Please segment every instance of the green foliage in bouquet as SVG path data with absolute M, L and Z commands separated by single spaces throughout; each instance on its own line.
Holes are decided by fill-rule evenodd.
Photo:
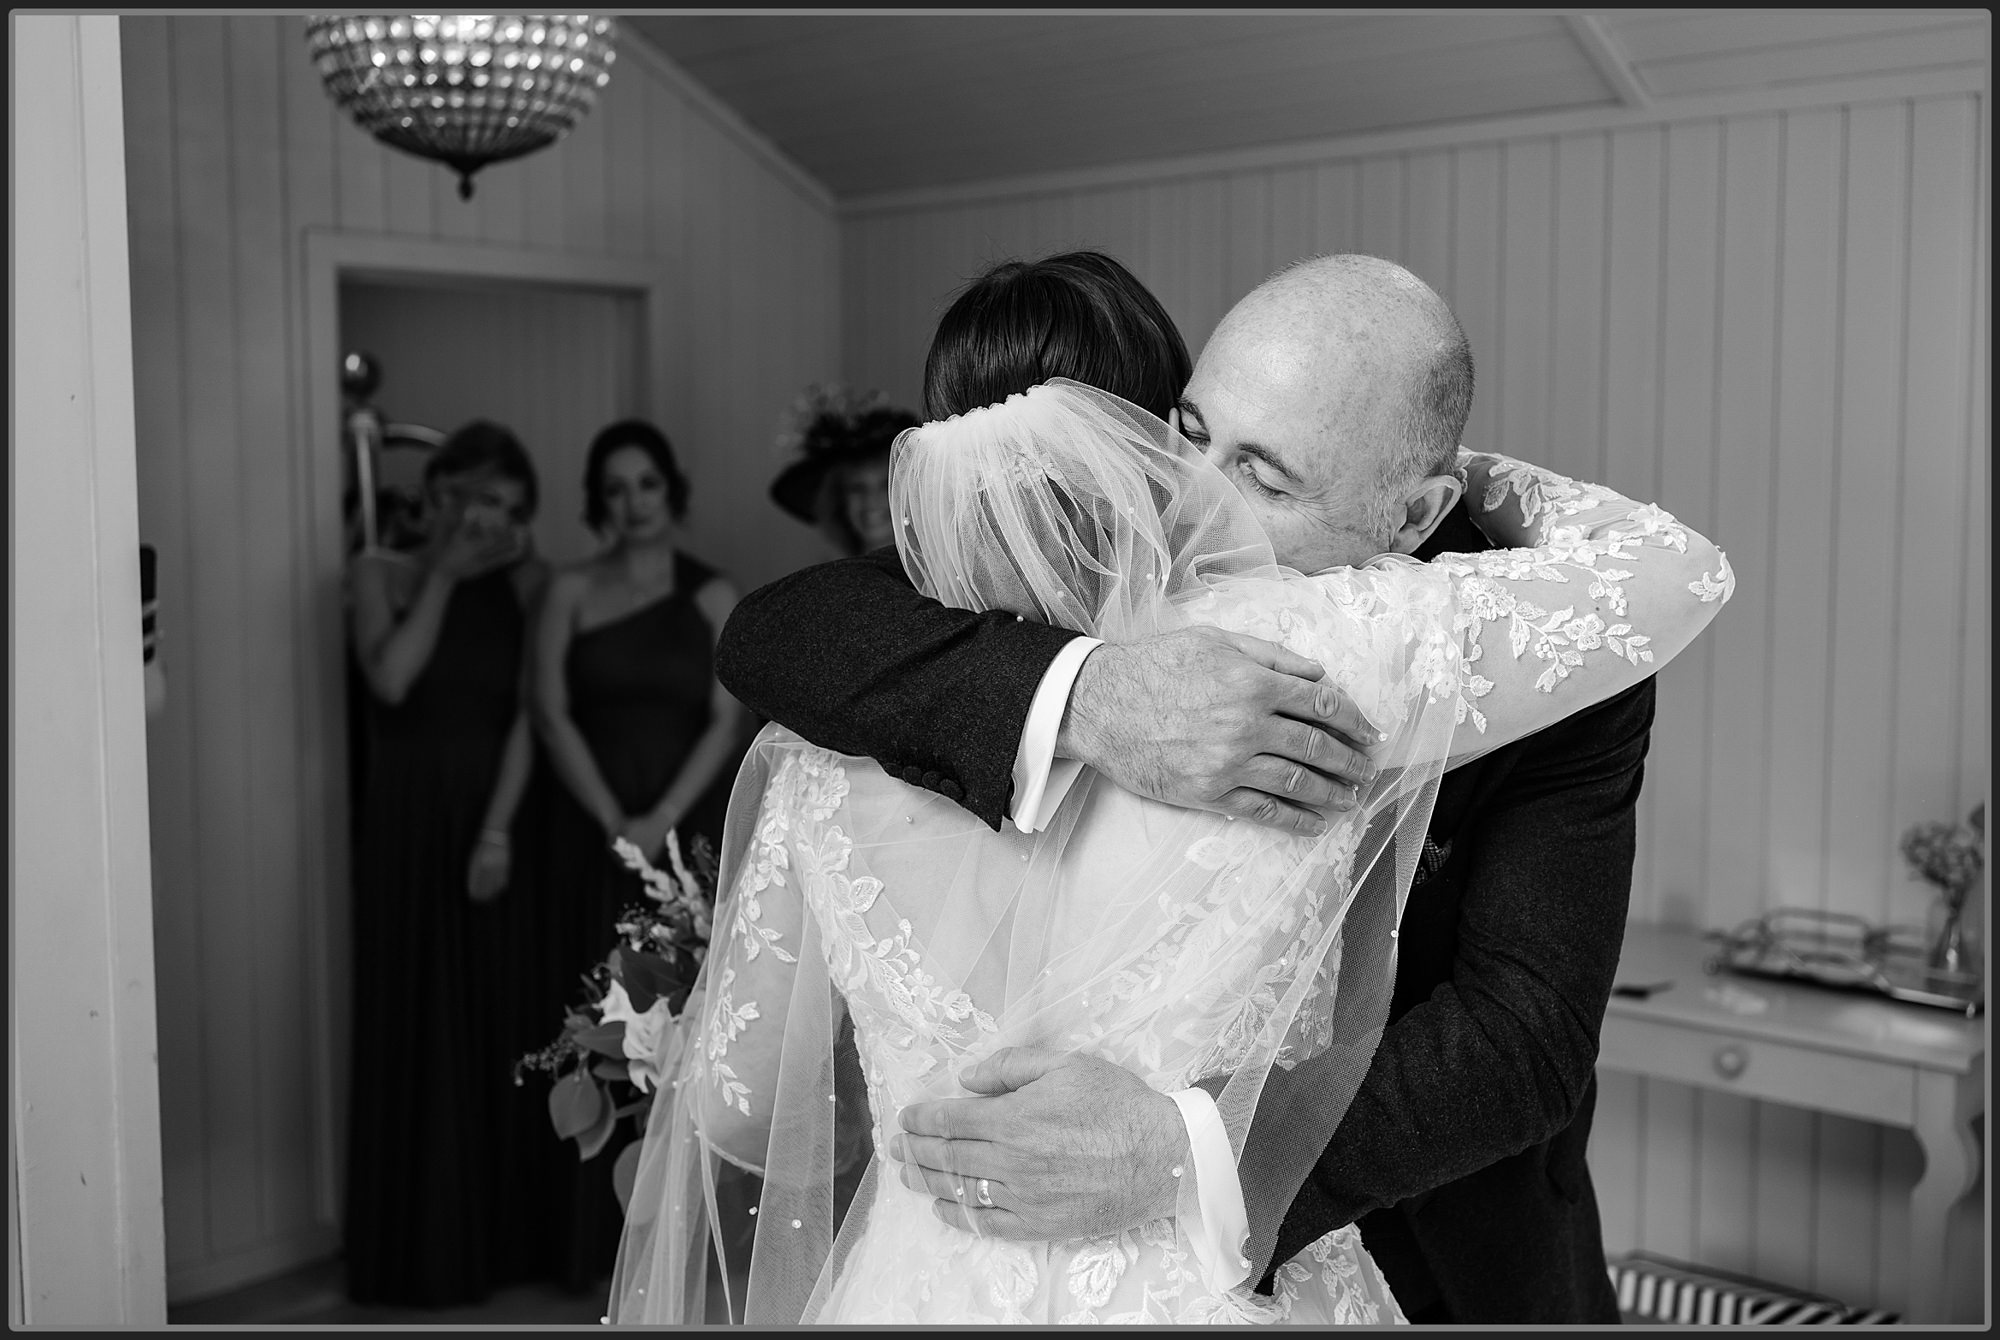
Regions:
M 706 838 L 695 837 L 684 862 L 676 833 L 667 837 L 670 873 L 657 870 L 637 847 L 620 837 L 613 844 L 622 860 L 642 877 L 651 903 L 629 906 L 614 924 L 617 940 L 604 959 L 583 974 L 588 998 L 569 1010 L 557 1040 L 515 1063 L 516 1085 L 531 1071 L 550 1075 L 549 1114 L 557 1137 L 576 1141 L 580 1159 L 593 1159 L 609 1145 L 621 1120 L 631 1117 L 641 1135 L 653 1097 L 675 1070 L 683 1043 L 681 1014 L 700 969 L 710 936 L 716 876 L 716 858 Z M 613 1169 L 613 1184 L 622 1207 L 629 1201 L 641 1142 L 633 1139 L 621 1151 Z
M 1971 812 L 1965 825 L 1929 822 L 1912 825 L 1904 834 L 1900 849 L 1916 875 L 1937 887 L 1951 913 L 1959 913 L 1972 890 L 1978 887 L 1983 877 L 1984 836 L 1982 803 Z

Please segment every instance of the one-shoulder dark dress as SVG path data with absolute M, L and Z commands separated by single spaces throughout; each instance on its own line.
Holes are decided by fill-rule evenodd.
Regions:
M 545 1107 L 526 1103 L 512 1081 L 513 1058 L 553 1036 L 561 1018 L 535 1020 L 518 984 L 538 969 L 534 900 L 517 861 L 511 886 L 493 903 L 474 904 L 467 892 L 468 863 L 496 783 L 505 745 L 518 710 L 526 617 L 511 572 L 504 570 L 459 583 L 452 592 L 433 654 L 399 705 L 366 694 L 368 747 L 353 871 L 352 1052 L 345 1250 L 349 1293 L 357 1302 L 439 1307 L 478 1301 L 520 1274 L 546 1219 L 547 1179 L 538 1188 L 515 1156 L 535 1122 L 547 1137 Z
M 589 747 L 598 770 L 626 815 L 639 815 L 657 804 L 710 724 L 715 630 L 696 602 L 696 595 L 717 573 L 686 554 L 676 554 L 673 592 L 624 615 L 573 634 L 564 665 L 568 713 Z M 612 852 L 607 834 L 564 787 L 553 787 L 560 792 L 550 803 L 540 882 L 547 888 L 548 946 L 555 956 L 550 971 L 580 994 L 579 974 L 613 947 L 615 919 L 625 907 L 644 901 L 643 885 Z M 626 1121 L 612 1143 L 590 1162 L 577 1164 L 574 1143 L 565 1144 L 567 1165 L 558 1176 L 557 1203 L 568 1232 L 562 1263 L 563 1281 L 578 1291 L 596 1286 L 612 1270 L 623 1220 L 610 1181 L 611 1167 L 630 1132 Z M 740 748 L 678 827 L 684 845 L 698 832 L 717 844 L 740 755 Z

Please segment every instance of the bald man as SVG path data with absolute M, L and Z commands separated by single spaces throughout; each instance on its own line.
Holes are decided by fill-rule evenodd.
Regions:
M 1003 1180 L 1018 1208 L 982 1218 L 982 1232 L 1052 1242 L 1115 1232 L 1175 1213 L 1179 1169 L 1194 1164 L 1203 1220 L 1190 1234 L 1211 1283 L 1270 1290 L 1283 1263 L 1328 1232 L 1354 1222 L 1412 1322 L 1554 1324 L 1618 1322 L 1585 1155 L 1595 1094 L 1594 1059 L 1629 902 L 1636 802 L 1655 701 L 1651 678 L 1627 693 L 1445 775 L 1404 915 L 1390 1025 L 1338 1130 L 1308 1133 L 1325 1151 L 1281 1222 L 1248 1222 L 1231 1152 L 1206 1090 L 1167 1095 L 1097 1058 L 1011 1049 L 966 1072 L 967 1098 L 909 1106 L 889 1150 L 906 1185 L 931 1187 L 942 1218 L 961 1223 L 967 1211 L 939 1189 L 970 1176 Z M 798 573 L 741 601 L 719 640 L 717 666 L 726 687 L 755 709 L 827 747 L 874 757 L 893 772 L 959 802 L 990 824 L 1036 829 L 1080 764 L 1154 799 L 1315 830 L 1318 805 L 1343 803 L 1353 740 L 1323 697 L 1300 709 L 1301 668 L 1279 648 L 1192 629 L 1116 646 L 1004 616 L 946 609 L 913 591 L 891 550 Z M 1178 409 L 1181 430 L 1239 487 L 1286 565 L 1311 573 L 1393 552 L 1428 558 L 1492 547 L 1457 507 L 1462 484 L 1451 470 L 1472 397 L 1472 355 L 1448 306 L 1413 274 L 1379 258 L 1331 255 L 1288 266 L 1229 311 L 1203 350 Z M 1269 1082 L 1311 1084 L 1313 1061 Z

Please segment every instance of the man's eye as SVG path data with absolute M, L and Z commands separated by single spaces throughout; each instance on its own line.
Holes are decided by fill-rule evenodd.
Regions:
M 1239 471 L 1256 491 L 1265 496 L 1274 497 L 1282 496 L 1282 490 L 1269 486 L 1259 476 L 1253 464 L 1248 459 L 1243 459 L 1239 461 Z

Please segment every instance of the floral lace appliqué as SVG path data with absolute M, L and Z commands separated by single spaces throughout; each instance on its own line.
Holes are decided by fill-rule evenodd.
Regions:
M 877 938 L 865 920 L 884 887 L 874 876 L 851 877 L 848 869 L 853 843 L 841 827 L 828 822 L 848 792 L 847 778 L 835 754 L 807 746 L 788 757 L 784 766 L 802 778 L 790 836 L 803 898 L 820 925 L 831 978 L 855 1011 L 877 1015 L 884 1045 L 908 1052 L 933 1041 L 959 1051 L 971 1042 L 971 1030 L 989 1034 L 998 1030 L 994 1020 L 963 991 L 943 989 L 923 966 L 908 920 L 899 918 L 894 934 Z M 934 1067 L 936 1059 L 926 1056 L 923 1071 Z
M 1509 651 L 1517 659 L 1530 654 L 1545 664 L 1533 687 L 1550 693 L 1593 653 L 1604 652 L 1640 666 L 1653 663 L 1652 638 L 1621 619 L 1629 612 L 1626 585 L 1633 577 L 1633 566 L 1647 545 L 1687 553 L 1688 531 L 1675 517 L 1654 505 L 1631 506 L 1592 526 L 1574 520 L 1598 509 L 1612 510 L 1625 500 L 1610 490 L 1572 480 L 1528 463 L 1501 457 L 1462 452 L 1458 466 L 1469 488 L 1480 485 L 1481 504 L 1490 513 L 1514 498 L 1524 524 L 1535 527 L 1536 548 L 1443 555 L 1432 563 L 1460 579 L 1457 630 L 1463 637 L 1466 670 L 1455 717 L 1485 732 L 1488 722 L 1474 703 L 1494 686 L 1474 668 L 1484 652 L 1481 640 L 1490 625 L 1504 625 Z M 1592 611 L 1578 615 L 1575 603 L 1552 609 L 1524 598 L 1506 583 L 1533 580 L 1568 585 L 1574 577 L 1588 578 L 1587 595 L 1605 606 L 1616 623 Z M 1704 603 L 1726 598 L 1734 583 L 1725 561 L 1714 579 L 1704 576 L 1688 589 Z

